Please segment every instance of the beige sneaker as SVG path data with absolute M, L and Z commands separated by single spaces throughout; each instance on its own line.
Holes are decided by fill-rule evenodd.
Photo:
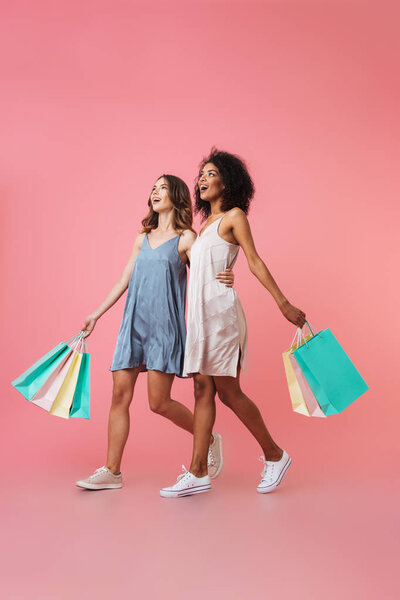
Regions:
M 213 433 L 213 441 L 211 445 L 210 443 L 208 454 L 208 474 L 211 479 L 215 479 L 220 473 L 223 465 L 222 444 L 222 436 L 217 433 Z
M 103 466 L 95 471 L 93 475 L 84 480 L 80 480 L 76 482 L 76 486 L 92 490 L 122 488 L 122 472 L 117 475 L 113 474 L 107 467 Z

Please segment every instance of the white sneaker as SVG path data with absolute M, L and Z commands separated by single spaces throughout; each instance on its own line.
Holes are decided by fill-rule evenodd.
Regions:
M 262 479 L 256 490 L 260 493 L 268 493 L 272 491 L 280 484 L 288 469 L 292 461 L 292 460 L 284 449 L 282 458 L 278 461 L 275 462 L 271 461 L 266 461 L 264 456 L 261 456 L 259 460 L 264 462 L 264 468 L 261 474 Z
M 186 469 L 184 465 L 182 465 L 183 473 L 178 476 L 176 484 L 169 487 L 165 487 L 160 490 L 160 495 L 163 497 L 180 497 L 205 492 L 211 490 L 210 477 L 207 475 L 203 477 L 196 477 Z
M 210 444 L 208 454 L 208 474 L 211 479 L 217 478 L 221 471 L 223 465 L 222 444 L 222 436 L 217 433 L 213 433 L 213 442 Z
M 117 475 L 113 474 L 107 467 L 103 466 L 95 471 L 93 475 L 84 480 L 80 480 L 76 482 L 76 486 L 92 490 L 122 488 L 122 472 Z

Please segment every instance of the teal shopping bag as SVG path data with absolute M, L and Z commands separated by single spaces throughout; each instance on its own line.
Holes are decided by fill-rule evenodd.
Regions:
M 311 389 L 325 415 L 337 414 L 341 412 L 369 389 L 366 383 L 341 346 L 329 329 L 325 329 L 315 335 L 295 350 L 293 354 Z
M 31 401 L 35 394 L 63 360 L 71 350 L 67 343 L 62 342 L 47 353 L 16 379 L 12 383 L 13 387 L 23 395 L 27 400 Z
M 82 358 L 77 383 L 69 416 L 75 418 L 81 418 L 90 419 L 90 354 L 84 351 Z

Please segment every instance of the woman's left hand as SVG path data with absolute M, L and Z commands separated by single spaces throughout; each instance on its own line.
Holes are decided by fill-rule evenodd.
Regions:
M 285 318 L 298 327 L 302 328 L 306 321 L 306 314 L 301 310 L 291 304 L 286 300 L 284 304 L 280 307 L 281 311 Z
M 231 269 L 227 269 L 223 272 L 217 273 L 216 278 L 222 283 L 226 285 L 226 287 L 233 287 L 234 283 L 234 274 L 232 270 Z

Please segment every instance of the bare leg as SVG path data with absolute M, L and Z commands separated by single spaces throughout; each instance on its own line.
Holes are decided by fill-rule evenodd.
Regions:
M 148 390 L 149 406 L 152 411 L 169 419 L 178 426 L 192 434 L 193 434 L 194 418 L 193 414 L 186 406 L 179 402 L 174 400 L 170 396 L 174 375 L 163 373 L 159 371 L 148 371 Z M 212 443 L 213 439 L 211 434 L 209 443 Z
M 231 377 L 215 377 L 214 379 L 219 398 L 227 406 L 233 411 L 252 434 L 261 446 L 266 460 L 272 461 L 276 461 L 280 460 L 283 454 L 282 450 L 273 440 L 264 422 L 260 412 L 256 405 L 244 394 L 240 387 L 240 368 L 238 365 L 237 375 L 235 378 Z
M 148 396 L 150 409 L 154 412 L 163 416 L 170 420 L 178 426 L 187 431 L 193 434 L 193 415 L 189 409 L 181 403 L 171 399 L 171 389 L 174 378 L 174 374 L 168 374 L 158 371 L 148 371 Z
M 195 374 L 194 379 L 195 411 L 194 414 L 194 439 L 192 460 L 189 471 L 197 477 L 202 477 L 208 474 L 207 462 L 209 445 L 213 427 L 215 420 L 215 398 L 216 388 L 212 377 L 199 374 Z
M 123 369 L 113 372 L 113 389 L 112 402 L 109 415 L 108 430 L 108 446 L 106 466 L 115 474 L 120 473 L 120 466 L 125 445 L 129 434 L 130 424 L 129 408 L 132 400 L 135 384 L 140 371 L 138 367 L 137 368 Z

